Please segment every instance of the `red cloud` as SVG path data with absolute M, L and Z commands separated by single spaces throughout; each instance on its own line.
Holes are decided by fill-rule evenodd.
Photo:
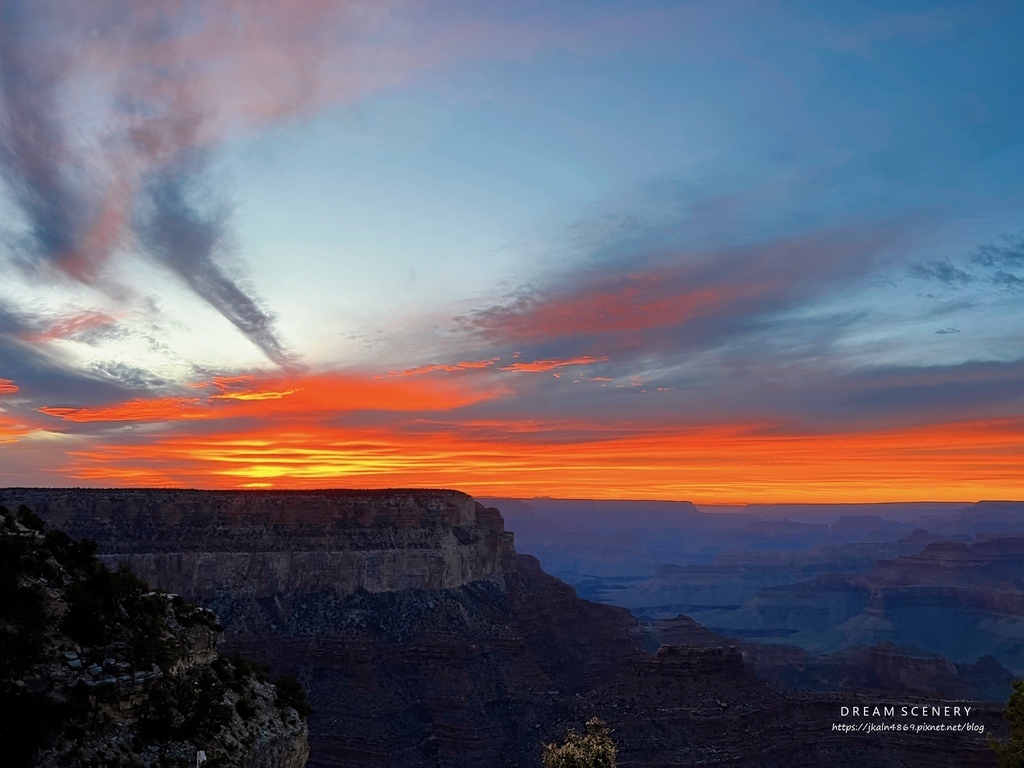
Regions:
M 714 332 L 715 325 L 724 333 L 738 320 L 754 318 L 782 309 L 818 293 L 826 282 L 859 274 L 868 268 L 880 244 L 886 240 L 884 233 L 840 231 L 820 233 L 718 253 L 683 254 L 672 260 L 653 262 L 639 272 L 594 272 L 582 280 L 562 284 L 533 297 L 481 310 L 467 318 L 467 327 L 489 338 L 513 342 L 542 342 L 569 337 L 616 336 L 621 348 L 634 349 L 657 336 L 652 331 L 681 328 L 700 320 L 705 334 Z
M 13 394 L 19 392 L 19 387 L 11 380 L 0 378 L 0 395 L 7 394 Z

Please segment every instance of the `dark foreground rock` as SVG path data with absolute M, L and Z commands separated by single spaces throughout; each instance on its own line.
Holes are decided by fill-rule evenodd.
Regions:
M 205 752 L 209 768 L 302 768 L 308 756 L 307 728 L 293 704 L 302 708 L 301 696 L 294 690 L 279 691 L 261 671 L 242 660 L 230 661 L 216 652 L 224 631 L 214 614 L 175 595 L 155 592 L 131 573 L 108 571 L 93 555 L 95 543 L 75 541 L 59 530 L 48 529 L 25 507 L 14 513 L 0 506 L 0 739 L 5 767 L 88 766 L 99 768 L 195 765 L 199 751 Z

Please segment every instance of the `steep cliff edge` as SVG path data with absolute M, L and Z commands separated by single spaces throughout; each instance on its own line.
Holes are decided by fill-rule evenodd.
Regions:
M 467 495 L 444 491 L 334 492 L 56 491 L 0 490 L 0 499 L 32 499 L 45 514 L 66 520 L 77 534 L 95 537 L 110 559 L 150 568 L 159 584 L 184 584 L 182 591 L 221 615 L 231 647 L 248 650 L 280 671 L 296 675 L 310 692 L 310 767 L 384 768 L 500 766 L 530 768 L 540 765 L 541 745 L 597 714 L 618 730 L 623 764 L 642 768 L 701 765 L 812 768 L 827 766 L 928 766 L 985 765 L 989 753 L 981 736 L 946 734 L 912 740 L 889 734 L 856 739 L 830 728 L 845 701 L 778 693 L 762 682 L 734 654 L 668 651 L 652 661 L 643 651 L 640 624 L 624 609 L 581 600 L 572 588 L 543 572 L 535 558 L 516 555 L 497 511 L 478 506 Z
M 101 556 L 106 562 L 123 565 L 161 589 L 201 600 L 228 593 L 235 597 L 293 599 L 304 594 L 330 594 L 338 598 L 363 590 L 373 593 L 415 589 L 450 589 L 516 569 L 511 537 L 496 510 L 487 510 L 465 494 L 453 491 L 196 491 L 121 489 L 2 489 L 0 501 L 10 507 L 25 504 L 75 538 L 89 537 L 103 544 Z
M 76 542 L 61 531 L 49 529 L 24 506 L 15 514 L 0 506 L 0 734 L 4 764 L 19 768 L 77 765 L 111 768 L 194 765 L 203 751 L 211 768 L 303 768 L 308 755 L 307 728 L 295 706 L 305 706 L 293 687 L 279 690 L 247 662 L 222 658 L 217 651 L 223 630 L 214 614 L 173 595 L 153 591 L 130 572 L 109 572 L 93 555 L 94 542 Z

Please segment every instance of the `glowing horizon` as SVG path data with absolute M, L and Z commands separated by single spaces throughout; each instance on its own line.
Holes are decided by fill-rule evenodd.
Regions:
M 680 500 L 720 504 L 1024 498 L 1024 185 L 1024 104 L 1013 98 L 1024 9 L 954 3 L 927 10 L 909 2 L 854 9 L 780 4 L 640 2 L 476 3 L 409 0 L 263 3 L 258 12 L 196 1 L 138 6 L 118 0 L 11 0 L 0 33 L 0 373 L 0 485 L 128 484 L 203 487 L 453 487 L 478 495 Z

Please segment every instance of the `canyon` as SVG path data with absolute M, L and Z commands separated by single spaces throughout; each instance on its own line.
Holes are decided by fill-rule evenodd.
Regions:
M 583 597 L 628 608 L 637 616 L 655 622 L 686 615 L 754 654 L 756 645 L 780 646 L 775 650 L 761 649 L 760 658 L 818 659 L 811 666 L 835 669 L 840 660 L 873 659 L 897 649 L 911 669 L 910 659 L 942 657 L 950 668 L 999 667 L 983 676 L 987 692 L 1001 699 L 1010 693 L 1007 680 L 1024 672 L 1024 502 L 985 501 L 974 504 L 777 505 L 740 507 L 711 513 L 684 502 L 632 502 L 532 499 L 491 501 L 509 510 L 521 548 L 539 556 L 544 567 L 575 586 Z
M 245 651 L 303 682 L 315 711 L 309 717 L 310 766 L 538 766 L 542 747 L 596 714 L 613 728 L 622 766 L 871 766 L 990 765 L 993 758 L 982 735 L 971 733 L 932 732 L 910 736 L 890 731 L 861 736 L 834 729 L 844 705 L 886 701 L 874 694 L 783 692 L 760 679 L 740 648 L 667 641 L 654 650 L 652 630 L 624 608 L 582 600 L 571 586 L 544 572 L 536 558 L 517 553 L 499 512 L 457 491 L 207 491 L 112 489 L 2 489 L 0 504 L 25 504 L 73 536 L 94 538 L 105 563 L 128 566 L 156 585 L 187 597 L 216 612 L 225 629 L 225 648 Z M 975 702 L 973 720 L 991 730 L 999 725 L 998 705 Z M 900 701 L 930 701 L 907 693 Z

